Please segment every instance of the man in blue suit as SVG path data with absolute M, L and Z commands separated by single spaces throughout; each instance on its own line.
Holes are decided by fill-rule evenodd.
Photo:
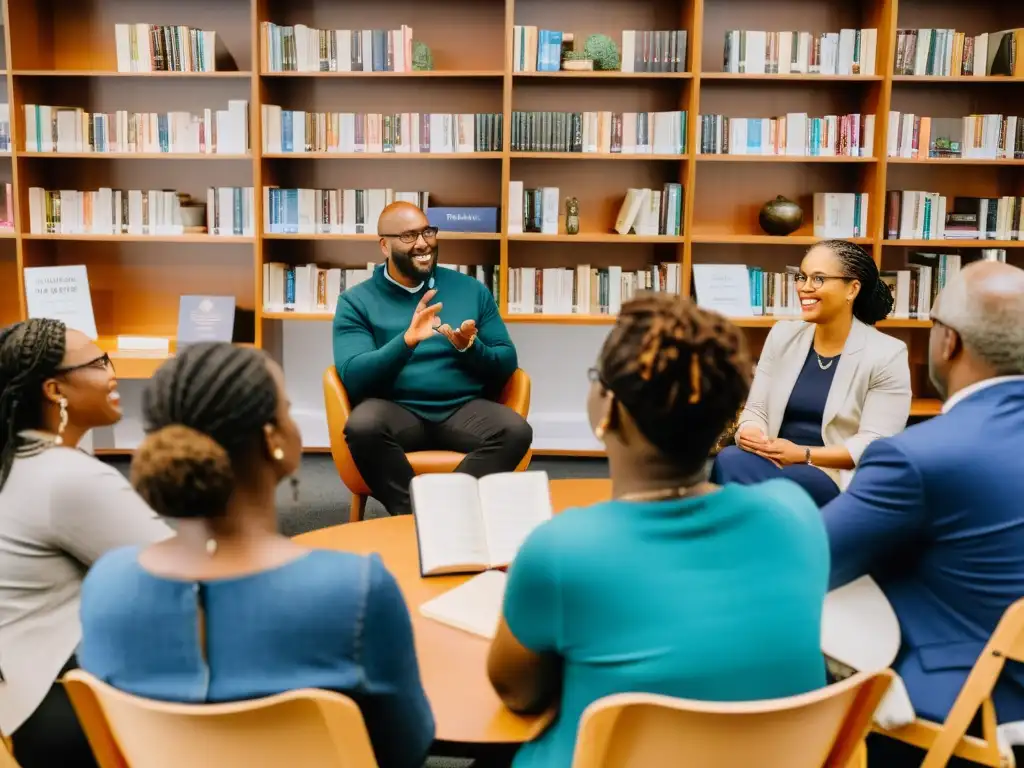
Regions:
M 831 588 L 836 588 L 866 574 L 873 576 L 889 599 L 901 626 L 902 646 L 893 667 L 905 683 L 918 716 L 942 723 L 1005 609 L 1024 594 L 1024 270 L 1002 263 L 985 261 L 969 264 L 949 281 L 934 304 L 929 344 L 929 376 L 945 402 L 940 416 L 869 445 L 846 492 L 822 509 L 832 549 Z M 993 696 L 999 723 L 1024 720 L 1024 665 L 1008 663 Z

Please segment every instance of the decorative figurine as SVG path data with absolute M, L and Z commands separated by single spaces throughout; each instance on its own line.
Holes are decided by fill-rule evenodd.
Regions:
M 570 235 L 575 235 L 579 233 L 579 204 L 576 197 L 566 198 L 566 233 Z

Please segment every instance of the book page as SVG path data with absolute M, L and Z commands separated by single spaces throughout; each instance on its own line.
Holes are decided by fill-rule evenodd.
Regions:
M 500 620 L 507 577 L 505 573 L 500 571 L 486 571 L 477 575 L 455 588 L 421 605 L 420 610 L 421 615 L 444 624 L 490 639 L 494 638 Z
M 414 478 L 410 487 L 420 553 L 422 575 L 486 570 L 489 560 L 478 494 L 478 481 L 470 475 L 458 473 L 420 475 Z
M 479 479 L 479 494 L 491 567 L 502 567 L 511 563 L 526 537 L 540 524 L 552 518 L 553 514 L 547 472 L 502 472 Z

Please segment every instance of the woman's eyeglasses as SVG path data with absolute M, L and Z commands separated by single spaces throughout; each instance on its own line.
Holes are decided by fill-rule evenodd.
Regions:
M 104 354 L 85 363 L 77 365 L 58 368 L 54 373 L 65 374 L 80 370 L 87 370 L 91 369 L 100 370 L 114 370 L 114 364 L 108 354 Z
M 421 235 L 426 240 L 432 240 L 436 238 L 439 230 L 438 227 L 429 226 L 422 229 L 423 230 L 408 231 L 396 234 L 384 234 L 380 237 L 398 238 L 402 242 L 408 244 L 414 243 Z
M 832 280 L 839 280 L 848 281 L 852 279 L 846 276 L 836 276 L 820 274 L 813 274 L 809 276 L 802 273 L 795 275 L 795 284 L 799 287 L 809 282 L 812 287 L 816 289 L 822 288 L 827 281 Z

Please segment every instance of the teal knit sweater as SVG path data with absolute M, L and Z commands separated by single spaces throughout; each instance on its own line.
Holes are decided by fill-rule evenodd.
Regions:
M 334 364 L 353 405 L 368 398 L 382 398 L 395 402 L 424 419 L 442 422 L 467 402 L 501 386 L 518 367 L 517 354 L 489 290 L 478 280 L 447 268 L 435 269 L 435 302 L 443 303 L 440 320 L 456 329 L 466 319 L 475 319 L 479 333 L 473 345 L 465 352 L 458 352 L 447 338 L 438 333 L 410 349 L 403 340 L 414 310 L 427 287 L 413 293 L 387 279 L 383 264 L 376 267 L 370 279 L 341 294 L 333 325 Z

